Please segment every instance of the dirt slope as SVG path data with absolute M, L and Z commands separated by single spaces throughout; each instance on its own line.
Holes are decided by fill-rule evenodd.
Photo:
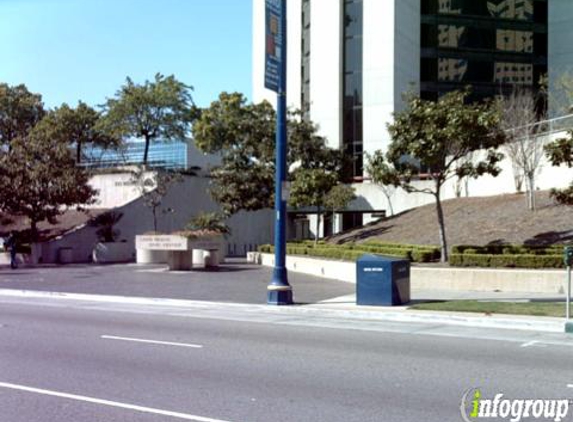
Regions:
M 537 209 L 534 213 L 527 209 L 525 194 L 516 194 L 476 198 L 463 198 L 444 201 L 444 208 L 446 223 L 446 233 L 449 246 L 462 244 L 483 245 L 494 243 L 529 244 L 552 244 L 573 241 L 573 207 L 557 205 L 550 199 L 548 192 L 537 192 Z M 358 241 L 370 239 L 417 244 L 439 245 L 437 220 L 435 206 L 431 204 L 364 227 L 343 233 L 329 240 L 338 243 L 354 240 Z

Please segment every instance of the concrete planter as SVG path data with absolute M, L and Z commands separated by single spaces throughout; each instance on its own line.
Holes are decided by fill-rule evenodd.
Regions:
M 176 235 L 143 235 L 136 237 L 137 263 L 148 264 L 168 263 L 170 270 L 188 271 L 195 267 L 201 267 L 218 265 L 218 259 L 211 258 L 211 253 L 214 253 L 214 258 L 222 247 L 222 236 L 213 236 L 206 238 L 192 238 Z M 207 261 L 205 258 L 206 253 L 209 253 Z
M 126 242 L 98 242 L 95 246 L 92 252 L 92 259 L 94 263 L 111 263 L 128 262 L 132 260 L 133 256 L 132 251 Z

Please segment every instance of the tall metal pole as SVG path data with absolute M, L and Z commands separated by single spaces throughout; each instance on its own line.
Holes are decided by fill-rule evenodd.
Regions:
M 567 265 L 567 288 L 566 309 L 566 320 L 569 321 L 571 317 L 571 266 Z
M 287 150 L 286 100 L 287 76 L 287 37 L 286 0 L 281 0 L 281 34 L 282 40 L 279 79 L 279 89 L 277 95 L 277 119 L 276 142 L 276 164 L 275 187 L 275 265 L 271 281 L 267 288 L 267 303 L 274 305 L 288 305 L 293 303 L 292 287 L 288 283 L 286 264 L 286 199 L 283 195 L 283 190 L 287 177 L 287 166 L 286 162 Z

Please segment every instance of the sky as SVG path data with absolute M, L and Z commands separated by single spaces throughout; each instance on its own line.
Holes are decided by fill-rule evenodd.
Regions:
M 252 0 L 0 0 L 0 81 L 12 85 L 24 83 L 30 91 L 42 94 L 45 105 L 51 109 L 65 102 L 73 106 L 80 100 L 94 106 L 103 104 L 106 98 L 112 97 L 129 75 L 137 84 L 152 79 L 157 72 L 167 75 L 173 74 L 181 81 L 194 87 L 193 98 L 198 106 L 207 106 L 223 91 L 238 91 L 251 98 L 251 78 Z

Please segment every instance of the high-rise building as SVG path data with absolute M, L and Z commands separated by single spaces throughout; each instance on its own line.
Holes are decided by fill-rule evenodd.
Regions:
M 291 107 L 300 108 L 319 126 L 321 134 L 326 137 L 330 146 L 342 149 L 354 158 L 352 175 L 357 183 L 368 180 L 363 170 L 364 154 L 386 149 L 390 141 L 386 126 L 392 119 L 392 113 L 403 110 L 403 94 L 412 91 L 427 99 L 435 99 L 447 92 L 471 85 L 473 98 L 477 100 L 510 92 L 516 85 L 534 90 L 539 89 L 542 77 L 549 74 L 549 87 L 554 89 L 557 78 L 569 70 L 573 73 L 573 0 L 287 0 L 288 16 L 287 101 Z M 264 88 L 264 24 L 265 0 L 253 0 L 253 99 L 275 101 L 275 94 Z M 385 210 L 385 206 L 373 205 L 365 193 L 366 203 L 370 202 L 370 214 Z M 397 209 L 406 209 L 416 204 L 405 204 Z M 360 187 L 366 193 L 370 187 Z

